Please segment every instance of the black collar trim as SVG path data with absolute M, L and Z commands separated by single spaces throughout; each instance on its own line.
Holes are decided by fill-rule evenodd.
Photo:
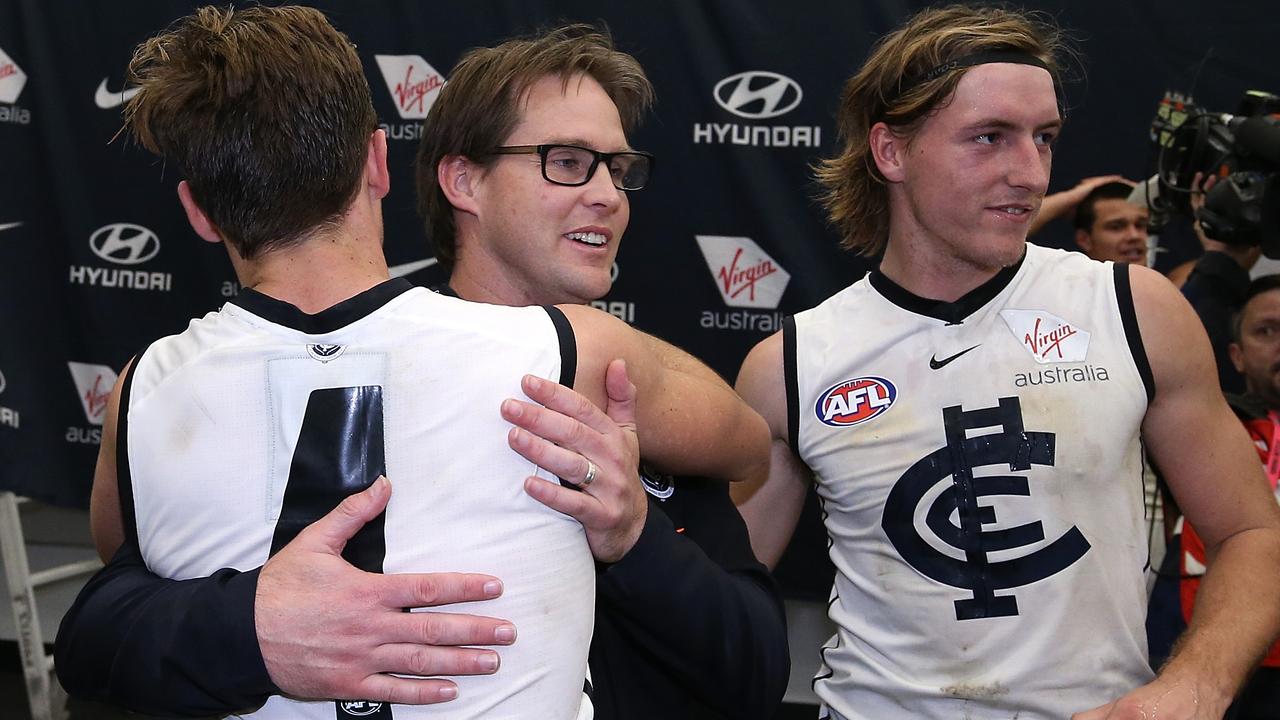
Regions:
M 313 315 L 306 314 L 293 305 L 270 297 L 250 288 L 245 288 L 229 302 L 271 322 L 313 335 L 332 332 L 351 324 L 371 314 L 414 286 L 404 278 L 393 278 Z
M 903 288 L 883 274 L 878 268 L 869 274 L 869 281 L 874 289 L 892 303 L 910 312 L 944 321 L 950 325 L 960 324 L 968 317 L 981 308 L 1007 287 L 1023 264 L 1026 256 L 1025 252 L 1016 264 L 1002 269 L 992 278 L 954 302 L 949 302 L 920 297 Z

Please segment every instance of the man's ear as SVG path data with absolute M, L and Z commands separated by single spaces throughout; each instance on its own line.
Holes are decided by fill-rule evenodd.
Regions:
M 462 155 L 446 155 L 437 164 L 437 183 L 448 201 L 457 210 L 474 215 L 478 214 L 479 205 L 476 195 L 483 171 L 481 167 Z
M 217 229 L 194 199 L 187 181 L 183 180 L 178 184 L 178 195 L 189 223 L 198 236 L 208 242 L 215 243 L 222 243 L 223 239 Z
M 1078 247 L 1086 254 L 1090 254 L 1094 250 L 1091 235 L 1087 230 L 1080 229 L 1075 230 L 1075 241 Z
M 387 160 L 387 141 L 385 131 L 380 128 L 372 133 L 369 139 L 365 171 L 366 180 L 369 188 L 373 191 L 375 199 L 383 199 L 390 191 L 390 181 Z
M 1238 343 L 1233 342 L 1228 345 L 1228 351 L 1231 362 L 1237 371 L 1243 374 L 1244 370 L 1244 359 L 1242 349 Z
M 908 138 L 897 134 L 883 122 L 877 122 L 870 130 L 868 141 L 873 159 L 882 176 L 890 182 L 901 182 L 905 175 L 905 162 L 908 142 Z

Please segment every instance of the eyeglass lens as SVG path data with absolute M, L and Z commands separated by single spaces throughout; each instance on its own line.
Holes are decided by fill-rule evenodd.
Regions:
M 547 179 L 553 182 L 575 185 L 586 184 L 596 156 L 591 150 L 570 146 L 550 146 L 546 152 L 544 166 Z M 620 189 L 629 190 L 642 189 L 648 180 L 650 168 L 649 158 L 641 154 L 624 152 L 609 155 L 606 161 L 614 185 Z

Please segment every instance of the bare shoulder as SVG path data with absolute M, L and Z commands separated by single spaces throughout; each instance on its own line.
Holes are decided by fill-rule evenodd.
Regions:
M 1134 308 L 1143 345 L 1154 376 L 1157 397 L 1172 384 L 1185 379 L 1198 380 L 1204 377 L 1216 377 L 1208 339 L 1201 322 L 1181 293 L 1166 277 L 1146 267 L 1130 265 L 1128 269 Z

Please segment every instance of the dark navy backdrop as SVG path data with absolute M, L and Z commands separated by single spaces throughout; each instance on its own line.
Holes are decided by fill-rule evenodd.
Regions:
M 868 263 L 836 250 L 836 239 L 814 202 L 809 166 L 834 148 L 833 112 L 842 82 L 861 63 L 874 40 L 924 3 L 901 0 L 850 2 L 739 0 L 412 2 L 316 2 L 359 46 L 381 120 L 390 134 L 393 191 L 385 205 L 390 264 L 426 283 L 442 279 L 414 210 L 412 166 L 420 119 L 458 56 L 466 49 L 561 20 L 605 20 L 623 48 L 638 56 L 658 89 L 657 109 L 631 140 L 659 157 L 654 184 L 632 195 L 632 222 L 618 259 L 617 280 L 604 308 L 695 353 L 731 378 L 749 347 L 777 328 L 781 315 L 809 307 L 861 275 Z M 222 248 L 201 242 L 187 226 L 175 195 L 177 174 L 117 135 L 124 68 L 136 44 L 197 5 L 174 0 L 90 1 L 0 0 L 0 487 L 65 505 L 86 504 L 107 392 L 122 365 L 151 339 L 183 329 L 188 318 L 215 309 L 238 288 Z M 1271 2 L 1033 1 L 1073 31 L 1083 58 L 1077 81 L 1067 84 L 1068 123 L 1055 155 L 1053 189 L 1066 188 L 1084 176 L 1116 171 L 1134 178 L 1151 174 L 1145 129 L 1165 89 L 1192 90 L 1207 107 L 1230 112 L 1246 88 L 1280 91 L 1280 66 L 1269 53 L 1280 34 L 1280 17 Z M 782 570 L 792 592 L 825 592 L 822 569 L 792 562 Z M 823 555 L 820 529 L 810 520 L 801 534 L 799 554 L 811 559 Z M 1047 229 L 1041 242 L 1069 244 L 1067 227 Z M 1163 257 L 1165 265 L 1188 255 L 1191 249 L 1178 245 Z

